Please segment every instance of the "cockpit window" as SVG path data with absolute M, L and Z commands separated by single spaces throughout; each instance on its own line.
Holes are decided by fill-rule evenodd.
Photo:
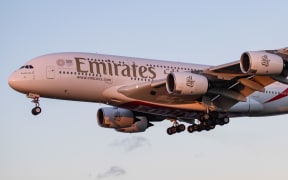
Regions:
M 35 68 L 31 65 L 24 65 L 26 66 L 21 66 L 20 69 L 31 69 Z

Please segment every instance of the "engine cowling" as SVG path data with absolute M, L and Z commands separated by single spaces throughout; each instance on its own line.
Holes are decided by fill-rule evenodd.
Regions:
M 281 74 L 284 68 L 284 60 L 280 56 L 263 51 L 249 51 L 251 52 L 246 52 L 242 54 L 240 61 L 240 67 L 242 72 L 246 74 L 266 75 L 271 74 L 277 75 Z
M 137 121 L 129 127 L 116 129 L 117 131 L 121 132 L 130 133 L 143 132 L 149 127 L 153 125 L 154 124 L 149 123 L 149 122 L 146 117 L 142 116 L 138 116 L 136 117 Z
M 99 126 L 107 128 L 113 128 L 121 132 L 127 132 L 131 133 L 138 132 L 143 132 L 149 127 L 153 125 L 148 121 L 146 117 L 142 116 L 138 117 L 138 116 L 135 117 L 132 111 L 126 109 L 114 107 L 108 107 L 104 108 L 100 108 L 97 113 L 97 121 L 99 125 Z
M 105 108 L 100 108 L 97 113 L 97 117 L 98 123 L 101 127 L 110 128 L 122 128 L 131 126 L 134 122 L 134 116 L 132 111 L 125 109 L 113 107 L 109 107 Z
M 197 74 L 186 72 L 173 72 L 169 74 L 168 75 L 166 81 L 166 89 L 169 94 L 189 95 L 202 95 L 206 93 L 208 89 L 209 84 L 208 79 L 204 76 Z

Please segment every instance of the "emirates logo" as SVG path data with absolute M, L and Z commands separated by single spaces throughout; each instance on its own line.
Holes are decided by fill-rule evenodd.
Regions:
M 270 58 L 269 60 L 267 55 L 263 55 L 265 56 L 262 56 L 261 64 L 266 67 L 268 67 L 270 62 Z
M 60 66 L 64 66 L 65 65 L 65 61 L 62 59 L 60 59 L 56 61 L 57 65 Z
M 186 79 L 186 86 L 193 87 L 194 87 L 194 85 L 195 81 L 193 80 L 192 76 L 188 76 Z

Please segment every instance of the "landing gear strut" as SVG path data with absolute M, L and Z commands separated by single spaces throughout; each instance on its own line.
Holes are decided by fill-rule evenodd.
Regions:
M 167 134 L 170 135 L 177 133 L 179 133 L 185 131 L 185 129 L 186 129 L 184 124 L 179 124 L 177 120 L 170 120 L 173 122 L 173 126 L 169 127 L 167 130 Z
M 33 115 L 37 115 L 41 113 L 41 109 L 40 107 L 39 100 L 40 96 L 35 94 L 30 93 L 26 96 L 29 98 L 32 98 L 32 100 L 33 98 L 32 103 L 36 104 L 35 105 L 34 109 L 33 107 L 31 111 Z

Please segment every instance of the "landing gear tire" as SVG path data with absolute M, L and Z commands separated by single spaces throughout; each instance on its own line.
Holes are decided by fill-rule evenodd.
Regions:
M 224 117 L 223 120 L 224 124 L 228 124 L 230 122 L 229 117 Z
M 200 122 L 205 121 L 210 119 L 210 115 L 206 113 L 205 114 L 201 114 L 198 119 L 200 120 L 198 121 L 202 121 Z
M 204 114 L 203 117 L 204 120 L 209 120 L 210 119 L 210 115 L 208 114 Z
M 177 132 L 177 128 L 173 126 L 169 128 L 167 128 L 167 134 L 170 135 L 175 134 Z
M 183 124 L 179 124 L 181 125 L 176 126 L 177 132 L 180 132 L 185 131 L 185 125 Z
M 194 131 L 194 130 L 192 126 L 191 124 L 190 127 L 189 125 L 187 129 L 189 133 L 193 133 Z
M 185 130 L 186 129 L 184 124 L 181 124 L 167 128 L 167 134 L 170 135 L 177 133 L 179 133 Z
M 37 107 L 34 107 L 31 112 L 32 112 L 33 115 L 37 115 L 41 113 L 41 109 L 38 105 Z
M 35 106 L 32 110 L 33 111 L 31 111 L 33 115 L 37 115 L 41 113 L 41 110 L 39 102 L 40 95 L 35 94 L 31 93 L 30 92 L 27 96 L 28 98 L 32 98 L 33 99 L 32 102 L 33 104 L 34 102 Z
M 201 125 L 195 124 L 188 126 L 188 129 L 187 129 L 189 133 L 192 133 L 196 131 L 200 132 L 202 129 Z
M 173 126 L 171 127 L 170 128 L 172 133 L 175 134 L 177 132 L 177 128 Z
M 189 133 L 193 133 L 193 132 L 197 131 L 198 127 L 198 125 L 194 124 L 187 127 L 189 128 L 187 129 Z
M 218 124 L 221 126 L 222 126 L 229 123 L 230 122 L 229 117 L 225 117 L 220 119 L 219 119 L 217 123 Z

